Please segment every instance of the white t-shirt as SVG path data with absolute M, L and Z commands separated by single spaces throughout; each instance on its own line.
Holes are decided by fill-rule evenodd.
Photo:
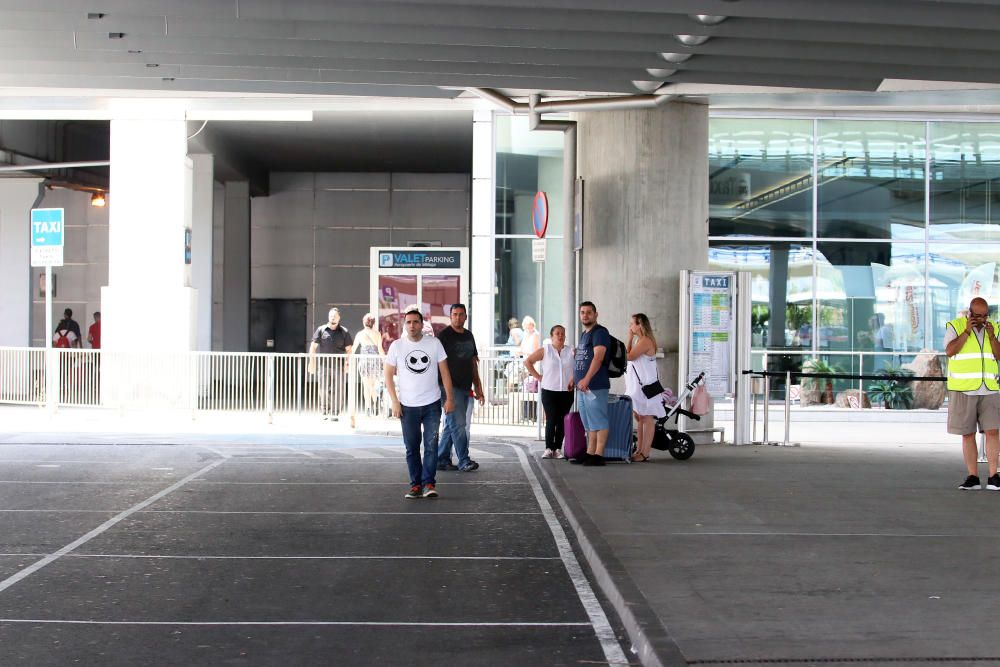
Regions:
M 438 362 L 446 360 L 447 356 L 441 342 L 435 337 L 423 336 L 420 341 L 414 342 L 405 337 L 395 341 L 390 345 L 385 362 L 397 369 L 399 399 L 401 404 L 410 407 L 419 407 L 431 404 L 441 399 Z

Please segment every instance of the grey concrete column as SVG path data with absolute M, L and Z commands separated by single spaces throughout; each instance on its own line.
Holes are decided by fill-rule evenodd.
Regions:
M 30 345 L 31 285 L 29 212 L 38 195 L 38 185 L 42 179 L 34 178 L 19 178 L 0 180 L 0 324 L 0 346 L 10 346 L 25 347 Z
M 584 113 L 579 115 L 578 173 L 584 180 L 584 247 L 581 259 L 582 284 L 578 300 L 593 300 L 599 309 L 599 321 L 624 341 L 627 335 L 628 317 L 635 312 L 645 312 L 650 318 L 659 344 L 666 354 L 660 365 L 660 378 L 669 385 L 677 375 L 679 270 L 707 268 L 708 237 L 708 107 L 701 105 L 670 103 L 656 109 Z
M 211 154 L 193 154 L 188 156 L 192 163 L 192 213 L 191 217 L 192 233 L 192 256 L 191 275 L 192 287 L 197 290 L 197 310 L 195 340 L 195 350 L 208 351 L 212 349 L 212 286 L 213 252 L 214 158 Z
M 789 268 L 789 248 L 787 244 L 775 243 L 770 245 L 770 270 L 769 274 L 770 282 L 769 288 L 770 307 L 771 307 L 768 325 L 767 345 L 771 347 L 785 347 L 788 272 Z
M 247 181 L 225 182 L 223 265 L 223 350 L 228 351 L 247 351 L 249 346 L 250 259 L 250 208 L 249 185 Z

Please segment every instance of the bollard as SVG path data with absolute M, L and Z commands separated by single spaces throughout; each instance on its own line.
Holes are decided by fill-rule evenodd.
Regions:
M 770 381 L 770 376 L 765 375 L 764 380 L 763 411 L 763 429 L 762 444 L 768 444 L 769 428 L 768 429 L 769 417 L 769 403 Z
M 784 415 L 784 437 L 783 446 L 790 446 L 789 436 L 790 424 L 790 402 L 791 372 L 786 370 L 785 412 Z
M 751 443 L 756 441 L 756 434 L 758 411 L 758 398 L 757 385 L 756 380 L 759 378 L 751 377 L 751 384 L 750 382 L 753 405 L 752 403 L 752 430 L 750 439 Z

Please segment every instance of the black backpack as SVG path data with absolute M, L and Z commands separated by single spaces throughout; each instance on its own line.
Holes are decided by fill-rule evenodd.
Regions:
M 609 334 L 610 344 L 605 358 L 608 371 L 609 378 L 617 378 L 623 376 L 627 369 L 627 353 L 625 344 L 620 340 Z

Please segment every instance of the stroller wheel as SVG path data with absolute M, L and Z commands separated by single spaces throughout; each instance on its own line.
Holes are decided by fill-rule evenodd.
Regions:
M 695 444 L 691 436 L 683 432 L 676 432 L 672 434 L 670 447 L 668 449 L 669 453 L 677 460 L 686 460 L 692 457 L 695 449 Z

